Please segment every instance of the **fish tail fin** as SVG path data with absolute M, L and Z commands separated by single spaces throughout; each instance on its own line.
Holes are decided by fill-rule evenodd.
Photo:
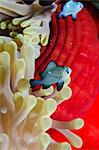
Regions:
M 57 19 L 60 19 L 62 16 L 62 12 L 60 12 L 57 17 Z
M 31 79 L 30 82 L 31 88 L 33 88 L 37 86 L 41 85 L 41 80 L 39 80 Z

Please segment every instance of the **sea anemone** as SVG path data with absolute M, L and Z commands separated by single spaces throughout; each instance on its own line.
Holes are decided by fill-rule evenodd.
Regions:
M 78 104 L 78 107 L 82 108 L 82 105 L 79 105 L 78 101 L 80 99 L 77 99 L 71 103 L 72 99 L 72 96 L 79 95 L 80 86 L 82 85 L 82 82 L 79 82 L 79 86 L 73 82 L 76 75 L 74 69 L 80 74 L 79 69 L 85 68 L 82 65 L 82 56 L 86 61 L 86 56 L 84 52 L 82 52 L 79 61 L 82 67 L 78 67 L 77 63 L 74 64 L 73 69 L 73 75 L 66 80 L 62 89 L 59 92 L 53 85 L 47 89 L 40 88 L 35 90 L 32 90 L 28 81 L 32 78 L 38 77 L 38 72 L 44 70 L 45 67 L 51 59 L 51 58 L 58 61 L 58 59 L 63 61 L 59 61 L 60 65 L 66 64 L 63 59 L 69 66 L 74 56 L 73 53 L 71 59 L 65 59 L 64 54 L 64 46 L 61 53 L 63 54 L 59 59 L 59 55 L 61 51 L 61 47 L 64 41 L 65 32 L 60 32 L 60 26 L 65 31 L 65 21 L 61 19 L 58 21 L 56 21 L 56 16 L 60 9 L 60 5 L 56 11 L 57 6 L 54 2 L 51 6 L 40 6 L 37 1 L 30 5 L 24 4 L 22 0 L 10 2 L 6 0 L 0 2 L 0 20 L 1 18 L 0 27 L 0 150 L 32 150 L 30 149 L 38 150 L 71 150 L 72 146 L 76 148 L 81 148 L 83 143 L 82 139 L 72 130 L 77 130 L 81 129 L 84 125 L 84 120 L 80 118 L 82 112 L 80 110 L 78 111 L 75 105 Z M 65 46 L 66 49 L 70 50 L 72 46 L 73 39 L 67 39 Z M 74 23 L 74 26 L 79 28 L 79 32 L 75 34 L 81 33 L 80 27 L 79 18 L 78 21 Z M 88 15 L 85 9 L 81 14 L 80 19 L 83 20 L 85 14 L 87 17 Z M 82 76 L 87 78 L 89 71 L 90 65 L 88 64 L 86 68 L 87 72 Z M 72 20 L 68 17 L 67 23 L 70 23 L 71 27 L 71 31 L 73 31 L 72 27 Z M 58 33 L 62 33 L 60 37 L 56 37 L 56 41 L 53 42 L 52 36 L 53 37 L 57 36 Z M 85 98 L 89 96 L 82 92 L 81 94 L 85 96 Z M 51 20 L 53 21 L 51 25 L 52 30 L 50 30 L 50 24 Z M 58 46 L 54 47 L 57 42 L 58 38 Z M 60 48 L 58 52 L 55 52 L 57 48 Z M 72 104 L 76 109 L 73 110 Z M 76 90 L 72 91 L 74 86 Z M 62 137 L 62 138 L 57 140 L 58 137 Z M 70 34 L 70 38 L 72 38 L 72 34 Z M 93 86 L 93 82 L 89 84 Z M 91 59 L 92 52 L 89 58 Z M 52 56 L 50 58 L 50 51 Z M 49 58 L 46 60 L 48 54 Z M 84 112 L 87 108 L 86 105 Z M 58 24 L 58 27 L 54 26 Z M 71 107 L 68 105 L 70 103 Z M 69 51 L 66 53 L 69 54 Z M 78 45 L 80 46 L 80 42 Z M 53 52 L 51 51 L 53 48 Z M 80 101 L 84 103 L 84 101 Z M 68 44 L 66 43 L 71 42 Z M 50 48 L 46 47 L 49 46 Z

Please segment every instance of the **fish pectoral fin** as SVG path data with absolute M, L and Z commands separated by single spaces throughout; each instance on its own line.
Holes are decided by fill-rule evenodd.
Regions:
M 72 19 L 75 20 L 76 20 L 77 16 L 77 14 L 72 14 Z
M 51 85 L 44 84 L 43 86 L 42 84 L 42 89 L 46 89 L 50 87 Z
M 62 88 L 64 84 L 64 82 L 59 82 L 55 85 L 57 85 L 57 91 L 60 91 Z

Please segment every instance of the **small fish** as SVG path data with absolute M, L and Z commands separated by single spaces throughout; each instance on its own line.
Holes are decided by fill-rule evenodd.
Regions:
M 42 88 L 45 89 L 49 88 L 52 84 L 56 83 L 57 87 L 57 90 L 60 91 L 62 89 L 64 82 L 70 75 L 72 71 L 69 67 L 63 66 L 59 66 L 53 61 L 51 61 L 47 66 L 44 72 L 40 74 L 41 80 L 39 80 L 31 79 L 30 82 L 31 88 L 33 88 L 40 85 L 43 85 Z
M 73 1 L 75 0 L 70 0 L 70 1 L 66 3 L 63 7 L 62 11 L 59 13 L 58 18 L 63 17 L 64 18 L 70 15 L 72 15 L 72 18 L 75 20 L 77 17 L 77 13 L 82 10 L 83 6 L 83 4 L 79 2 Z

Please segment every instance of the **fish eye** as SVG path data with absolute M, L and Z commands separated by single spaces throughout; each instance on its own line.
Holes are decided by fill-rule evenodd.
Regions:
M 69 72 L 70 71 L 66 70 L 67 74 L 69 74 Z
M 65 71 L 68 75 L 69 73 L 69 72 L 68 68 L 65 68 Z

